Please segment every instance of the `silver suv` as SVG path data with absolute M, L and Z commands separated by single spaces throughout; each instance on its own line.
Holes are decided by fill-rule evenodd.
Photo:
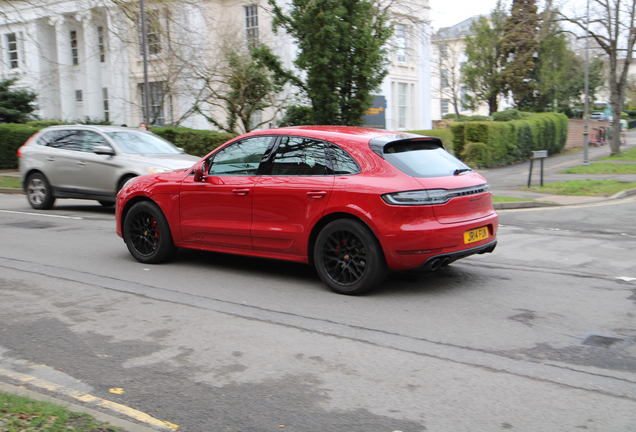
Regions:
M 115 204 L 117 193 L 129 179 L 140 175 L 160 173 L 174 169 L 188 168 L 201 158 L 186 154 L 169 142 L 149 132 L 131 128 L 110 126 L 54 126 L 43 129 L 32 136 L 18 151 L 19 164 L 22 184 L 32 207 L 36 209 L 50 209 L 57 198 L 73 198 L 97 200 L 103 206 L 111 206 Z

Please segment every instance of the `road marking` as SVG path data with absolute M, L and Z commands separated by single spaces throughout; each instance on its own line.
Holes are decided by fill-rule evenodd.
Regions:
M 164 430 L 178 431 L 179 426 L 172 423 L 160 420 L 152 417 L 145 413 L 123 405 L 87 394 L 47 381 L 28 375 L 0 368 L 0 375 L 53 392 L 62 394 L 68 396 L 85 403 L 90 403 L 109 410 L 122 414 L 139 421 Z
M 84 219 L 81 217 L 76 217 L 59 215 L 55 215 L 40 213 L 34 213 L 17 211 L 1 210 L 0 211 L 0 212 L 7 213 L 23 214 L 26 215 L 41 216 L 57 218 L 63 218 L 80 220 Z

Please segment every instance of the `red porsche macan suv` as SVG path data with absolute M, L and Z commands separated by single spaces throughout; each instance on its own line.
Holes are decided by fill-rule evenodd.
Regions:
M 486 180 L 445 150 L 439 138 L 354 127 L 317 126 L 273 129 L 249 133 L 234 139 L 215 150 L 188 169 L 137 177 L 128 182 L 117 195 L 117 234 L 122 237 L 134 258 L 143 263 L 157 263 L 167 260 L 181 247 L 311 263 L 324 283 L 337 293 L 359 294 L 380 284 L 389 271 L 417 270 L 434 271 L 464 257 L 493 251 L 496 245 L 498 220 Z

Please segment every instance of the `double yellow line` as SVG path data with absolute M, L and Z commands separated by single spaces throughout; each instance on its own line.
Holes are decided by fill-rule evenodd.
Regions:
M 16 380 L 20 382 L 41 388 L 56 393 L 64 395 L 85 403 L 89 403 L 129 417 L 152 426 L 160 428 L 165 430 L 178 431 L 179 426 L 174 424 L 154 418 L 147 414 L 123 405 L 74 390 L 51 382 L 28 375 L 0 368 L 0 375 Z

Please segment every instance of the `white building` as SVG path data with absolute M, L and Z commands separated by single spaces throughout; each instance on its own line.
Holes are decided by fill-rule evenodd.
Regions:
M 431 68 L 431 89 L 432 93 L 431 104 L 432 119 L 437 120 L 441 119 L 447 114 L 454 114 L 456 108 L 460 115 L 489 115 L 488 105 L 484 102 L 475 110 L 470 110 L 462 104 L 462 99 L 467 90 L 462 83 L 461 69 L 466 60 L 464 38 L 469 34 L 471 25 L 480 18 L 479 14 L 463 21 L 453 26 L 439 29 L 431 38 L 432 51 Z M 511 104 L 502 96 L 499 104 L 500 110 L 507 108 Z
M 85 119 L 110 121 L 114 124 L 138 125 L 142 120 L 144 100 L 143 71 L 138 5 L 134 3 L 116 3 L 103 0 L 43 0 L 2 2 L 0 8 L 0 79 L 19 77 L 16 87 L 32 90 L 39 95 L 37 114 L 43 119 L 60 120 L 71 122 Z M 264 8 L 266 1 L 227 2 L 219 0 L 177 3 L 155 3 L 147 0 L 148 72 L 150 87 L 150 116 L 154 125 L 178 124 L 199 129 L 211 128 L 206 116 L 224 121 L 225 113 L 219 108 L 205 103 L 204 85 L 210 71 L 219 64 L 220 46 L 230 45 L 247 47 L 250 43 L 261 42 L 270 45 L 287 66 L 291 66 L 295 52 L 291 39 L 280 31 L 276 36 L 271 29 L 271 18 Z M 410 11 L 398 11 L 396 18 L 395 50 L 390 70 L 379 93 L 386 98 L 386 124 L 389 129 L 408 130 L 430 128 L 430 77 L 428 71 L 428 0 L 420 0 L 417 17 Z M 275 121 L 266 121 L 274 115 L 272 110 L 258 114 L 265 123 L 262 127 L 275 126 Z M 205 116 L 193 108 L 197 105 Z

